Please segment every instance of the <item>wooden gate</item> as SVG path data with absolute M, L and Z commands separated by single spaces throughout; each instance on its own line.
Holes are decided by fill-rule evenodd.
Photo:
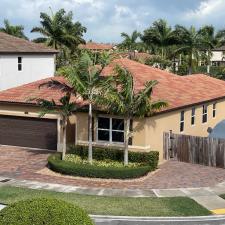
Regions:
M 215 167 L 225 168 L 225 139 L 219 139 L 204 137 L 185 135 L 176 134 L 170 133 L 164 133 L 164 159 L 168 160 L 174 158 L 179 161 Z

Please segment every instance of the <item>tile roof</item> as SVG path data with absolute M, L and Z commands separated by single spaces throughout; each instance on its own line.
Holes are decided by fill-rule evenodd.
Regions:
M 5 90 L 0 92 L 0 102 L 3 103 L 5 102 L 10 103 L 32 104 L 36 104 L 36 101 L 30 99 L 37 98 L 45 99 L 51 101 L 52 99 L 57 103 L 55 104 L 60 105 L 59 99 L 65 95 L 62 91 L 55 89 L 44 87 L 39 88 L 40 85 L 47 82 L 52 80 L 56 80 L 61 82 L 66 83 L 66 79 L 63 77 L 58 76 L 60 77 L 52 77 L 40 80 L 30 83 L 26 84 L 16 87 Z M 78 98 L 72 97 L 72 99 L 70 100 L 77 102 L 78 104 L 82 104 L 84 102 Z
M 79 48 L 83 49 L 96 50 L 109 50 L 113 48 L 114 46 L 110 44 L 97 43 L 93 42 L 88 42 L 85 44 L 81 44 L 80 43 Z
M 225 98 L 225 81 L 219 80 L 202 74 L 198 74 L 185 76 L 181 76 L 162 70 L 145 65 L 128 59 L 117 59 L 103 70 L 103 75 L 106 76 L 113 73 L 113 69 L 116 64 L 118 64 L 129 70 L 133 74 L 135 85 L 137 91 L 142 89 L 146 81 L 153 80 L 158 80 L 158 85 L 154 88 L 152 98 L 154 100 L 163 100 L 168 102 L 168 107 L 161 111 L 173 110 L 186 107 L 192 105 L 222 98 Z M 49 78 L 6 90 L 0 92 L 0 102 L 23 103 L 28 104 L 27 100 L 33 97 L 38 97 L 51 100 L 53 98 L 57 102 L 60 97 L 62 97 L 62 93 L 56 90 L 43 88 L 38 88 L 40 84 L 49 80 L 54 79 L 66 82 L 63 77 L 56 77 L 52 78 Z M 75 100 L 81 104 L 82 100 Z
M 26 40 L 9 35 L 3 32 L 0 32 L 0 53 L 55 53 L 59 52 L 54 49 L 50 48 L 49 48 L 41 44 L 39 44 Z

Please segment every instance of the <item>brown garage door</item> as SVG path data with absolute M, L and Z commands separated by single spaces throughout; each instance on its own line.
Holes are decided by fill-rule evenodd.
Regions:
M 57 150 L 57 120 L 38 118 L 17 117 L 15 116 L 0 116 L 0 144 L 5 145 L 19 146 L 26 147 L 46 149 L 53 150 Z

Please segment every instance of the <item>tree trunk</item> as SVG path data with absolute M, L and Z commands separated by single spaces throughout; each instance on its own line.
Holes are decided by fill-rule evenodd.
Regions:
M 191 75 L 192 73 L 193 62 L 192 57 L 192 52 L 189 57 L 189 70 L 188 74 Z
M 124 151 L 124 164 L 125 166 L 128 165 L 128 150 L 129 140 L 130 124 L 130 120 L 131 119 L 127 118 L 125 120 L 125 133 L 124 148 L 125 148 Z
M 88 122 L 88 141 L 89 143 L 88 148 L 88 160 L 91 165 L 92 163 L 92 105 L 90 102 L 89 107 Z
M 67 125 L 67 121 L 65 121 L 67 120 L 63 121 L 63 145 L 62 156 L 62 160 L 66 159 L 65 158 L 66 152 L 66 138 L 67 132 L 66 131 Z

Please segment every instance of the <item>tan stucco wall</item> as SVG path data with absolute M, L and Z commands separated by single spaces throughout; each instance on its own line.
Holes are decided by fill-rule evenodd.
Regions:
M 214 128 L 216 124 L 225 119 L 225 100 L 221 100 L 216 102 L 216 116 L 217 117 L 213 118 L 213 102 L 208 103 L 208 119 L 207 123 L 202 123 L 202 104 L 194 107 L 196 110 L 195 125 L 191 126 L 191 113 L 192 107 L 163 114 L 152 117 L 147 119 L 146 123 L 147 129 L 146 133 L 148 137 L 147 140 L 151 150 L 156 150 L 160 152 L 160 160 L 164 159 L 163 158 L 163 132 L 169 132 L 171 129 L 173 133 L 184 134 L 196 136 L 209 136 L 207 131 L 208 127 Z M 185 123 L 184 127 L 184 131 L 180 133 L 180 112 L 184 110 L 184 119 Z

